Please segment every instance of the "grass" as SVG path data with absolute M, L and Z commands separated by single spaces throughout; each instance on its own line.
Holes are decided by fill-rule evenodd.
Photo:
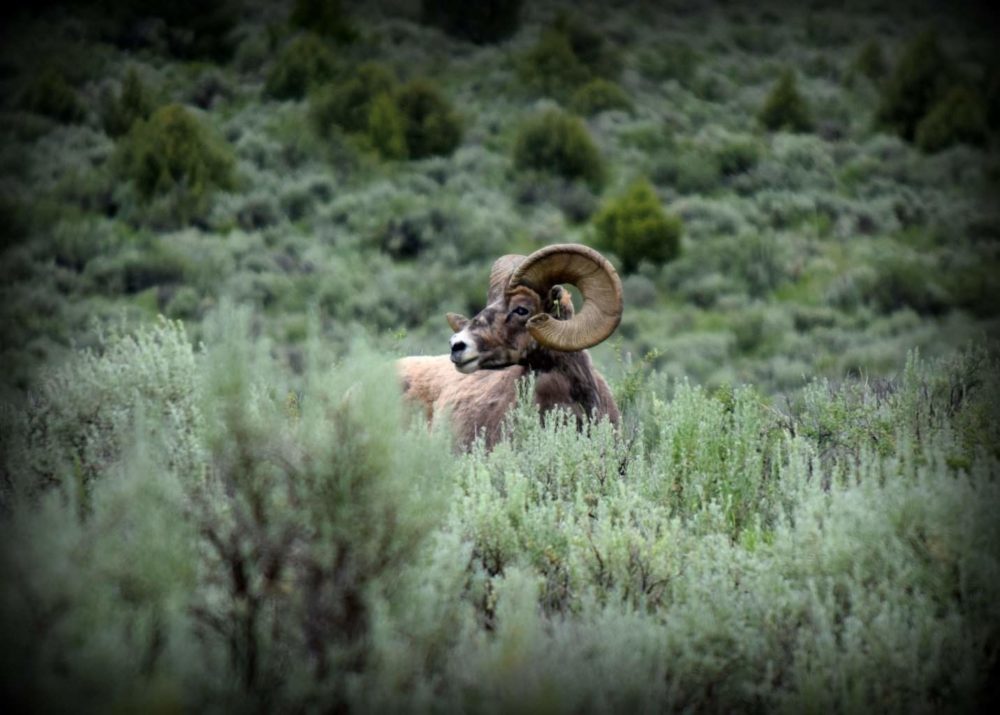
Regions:
M 289 96 L 264 91 L 296 36 L 287 14 L 256 1 L 231 18 L 233 57 L 200 53 L 189 22 L 174 27 L 56 5 L 12 20 L 0 57 L 0 178 L 0 360 L 0 430 L 1 697 L 25 708 L 424 711 L 617 711 L 988 710 L 996 701 L 997 583 L 997 303 L 990 291 L 998 254 L 996 127 L 930 154 L 877 125 L 879 100 L 905 49 L 928 25 L 970 92 L 983 92 L 992 39 L 973 15 L 884 1 L 849 10 L 688 6 L 536 3 L 522 7 L 520 25 L 496 44 L 453 37 L 397 4 L 341 3 L 335 14 L 354 41 L 311 37 L 312 55 L 330 60 Z M 395 356 L 444 351 L 447 313 L 481 309 L 493 259 L 563 241 L 595 243 L 599 208 L 640 176 L 649 176 L 659 207 L 684 221 L 679 250 L 673 260 L 630 262 L 623 321 L 614 338 L 590 351 L 623 405 L 623 432 L 596 425 L 587 435 L 539 420 L 525 403 L 512 417 L 509 440 L 490 453 L 452 454 L 447 437 L 407 422 L 389 362 Z M 459 144 L 443 155 L 387 161 L 347 130 L 315 121 L 325 82 L 341 82 L 370 62 L 408 82 L 427 76 L 462 117 Z M 114 173 L 128 134 L 107 121 L 107 106 L 134 78 L 150 93 L 136 118 L 163 106 L 190 117 L 227 159 L 227 179 L 186 208 L 198 174 L 154 166 L 172 191 L 146 196 Z M 605 57 L 630 107 L 575 118 L 568 94 L 520 85 L 524 59 L 558 26 L 579 58 Z M 527 118 L 559 112 L 580 123 L 603 162 L 602 183 L 589 186 L 515 167 L 517 132 Z M 756 118 L 787 67 L 815 123 L 810 132 L 763 131 Z

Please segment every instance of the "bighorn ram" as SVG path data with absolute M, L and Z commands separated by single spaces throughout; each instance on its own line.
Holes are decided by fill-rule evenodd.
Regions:
M 450 355 L 402 358 L 397 364 L 406 397 L 423 406 L 428 419 L 449 411 L 458 442 L 467 447 L 480 434 L 490 448 L 500 439 L 504 415 L 516 400 L 518 380 L 534 375 L 534 399 L 543 414 L 555 408 L 565 408 L 576 416 L 578 425 L 605 417 L 616 425 L 621 417 L 606 381 L 593 367 L 586 349 L 604 341 L 619 325 L 623 307 L 621 282 L 613 266 L 594 250 L 581 245 L 561 244 L 542 248 L 529 256 L 505 255 L 492 266 L 486 307 L 471 320 L 451 312 L 446 317 L 453 330 Z M 584 299 L 580 312 L 575 315 L 571 295 L 560 283 L 575 284 Z

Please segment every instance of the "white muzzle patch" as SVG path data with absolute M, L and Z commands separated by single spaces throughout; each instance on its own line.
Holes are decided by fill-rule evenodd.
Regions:
M 457 370 L 465 374 L 473 373 L 478 367 L 478 362 L 479 354 L 473 337 L 469 332 L 467 328 L 453 335 L 450 340 L 451 352 L 450 358 Z

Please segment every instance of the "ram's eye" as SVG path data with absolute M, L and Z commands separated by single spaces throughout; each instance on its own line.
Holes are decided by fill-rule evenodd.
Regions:
M 517 306 L 512 312 L 517 315 L 522 316 L 528 315 L 529 311 L 526 307 L 522 306 Z

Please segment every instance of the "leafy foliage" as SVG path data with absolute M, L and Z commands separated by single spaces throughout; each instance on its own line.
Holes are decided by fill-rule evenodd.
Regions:
M 85 110 L 77 94 L 67 81 L 64 75 L 53 67 L 47 67 L 39 72 L 22 92 L 19 101 L 20 106 L 29 111 L 44 115 L 65 123 L 79 122 L 84 116 Z
M 345 80 L 325 84 L 311 99 L 311 116 L 321 135 L 327 135 L 331 126 L 336 125 L 349 132 L 363 132 L 367 127 L 372 105 L 377 97 L 384 94 L 391 94 L 396 90 L 397 80 L 391 69 L 381 63 L 364 63 L 356 68 Z
M 927 702 L 980 702 L 990 693 L 991 644 L 999 633 L 997 569 L 997 372 L 996 356 L 980 349 L 932 366 L 913 355 L 892 384 L 815 382 L 782 412 L 749 387 L 706 389 L 631 375 L 633 433 L 617 435 L 605 422 L 584 433 L 551 416 L 543 425 L 524 390 L 501 443 L 490 453 L 451 454 L 445 436 L 406 422 L 390 368 L 361 349 L 332 366 L 316 341 L 295 385 L 251 333 L 249 314 L 226 307 L 209 319 L 205 349 L 194 351 L 177 322 L 116 335 L 47 375 L 29 407 L 2 410 L 0 520 L 8 537 L 0 548 L 0 610 L 7 639 L 3 657 L 5 700 L 29 707 L 265 707 L 285 710 L 325 704 L 357 710 L 531 708 L 556 699 L 576 712 L 635 704 L 654 710 L 684 702 L 726 710 L 744 707 L 749 688 L 762 708 L 821 706 L 837 709 L 882 699 L 904 709 Z
M 514 34 L 518 30 L 523 0 L 484 0 L 474 3 L 468 3 L 461 0 L 421 0 L 421 8 L 422 20 L 426 23 L 438 26 L 450 34 L 481 44 L 498 42 Z
M 997 361 L 994 347 L 955 347 L 997 333 L 1000 222 L 995 153 L 964 144 L 934 153 L 872 125 L 882 81 L 853 80 L 851 61 L 867 39 L 896 61 L 901 40 L 929 25 L 961 73 L 919 119 L 923 123 L 957 86 L 983 93 L 992 131 L 996 130 L 992 25 L 930 3 L 888 13 L 883 2 L 785 12 L 733 3 L 613 3 L 581 9 L 547 2 L 525 7 L 509 46 L 473 46 L 416 23 L 416 3 L 345 4 L 358 39 L 350 45 L 285 22 L 294 3 L 245 2 L 216 33 L 193 29 L 216 8 L 174 2 L 182 16 L 157 15 L 162 3 L 113 2 L 107 12 L 42 4 L 29 14 L 8 14 L 0 56 L 0 324 L 0 574 L 0 699 L 11 711 L 474 712 L 994 711 L 998 631 Z M 521 400 L 497 449 L 460 454 L 399 402 L 390 356 L 446 352 L 445 311 L 479 311 L 493 259 L 559 242 L 596 242 L 595 212 L 625 199 L 627 176 L 649 176 L 657 186 L 650 208 L 683 220 L 683 250 L 665 264 L 642 258 L 624 278 L 626 310 L 613 339 L 589 351 L 623 407 L 620 429 L 595 424 L 586 432 Z M 131 66 L 160 101 L 178 101 L 231 157 L 240 180 L 192 201 L 187 177 L 144 197 L 123 159 L 151 112 L 118 137 L 106 124 L 103 89 L 126 77 Z M 621 84 L 634 110 L 598 113 L 581 125 L 597 145 L 610 196 L 552 160 L 519 169 L 512 156 L 521 120 L 562 104 L 597 77 Z M 462 115 L 462 143 L 418 162 L 378 162 L 373 154 L 399 156 L 403 89 L 422 76 Z M 272 101 L 261 90 L 285 47 L 308 32 L 337 56 L 327 79 L 303 82 L 306 101 Z M 794 66 L 816 123 L 812 132 L 761 132 L 751 125 L 781 65 Z M 82 119 L 64 122 L 20 104 L 21 92 L 51 63 L 77 96 Z M 516 65 L 550 31 L 574 74 L 542 101 Z M 364 63 L 381 63 L 389 80 L 370 84 L 312 128 L 322 96 L 350 82 Z M 211 62 L 201 40 L 239 48 L 232 61 Z M 580 31 L 560 8 L 594 23 Z M 246 312 L 218 308 L 231 296 Z M 157 313 L 186 323 L 154 323 Z
M 933 106 L 916 127 L 915 142 L 923 151 L 934 152 L 959 143 L 974 145 L 984 145 L 987 140 L 987 121 L 985 108 L 982 99 L 972 89 L 965 87 L 955 87 Z
M 178 104 L 170 104 L 155 111 L 148 120 L 137 121 L 119 148 L 117 158 L 120 173 L 134 184 L 140 195 L 148 200 L 157 195 L 179 191 L 195 205 L 201 205 L 215 188 L 230 188 L 234 182 L 233 158 L 229 147 L 219 139 L 189 110 Z
M 795 73 L 791 70 L 786 70 L 773 87 L 758 115 L 762 125 L 771 131 L 784 130 L 799 132 L 809 131 L 813 125 L 813 120 L 810 109 L 804 98 L 799 92 Z
M 883 126 L 891 129 L 908 141 L 913 141 L 920 123 L 930 110 L 945 94 L 955 81 L 955 70 L 948 57 L 944 54 L 934 33 L 927 30 L 908 44 L 885 84 L 875 119 Z
M 117 96 L 106 94 L 102 108 L 102 122 L 105 130 L 110 136 L 119 137 L 127 133 L 137 121 L 147 119 L 156 107 L 153 95 L 149 88 L 144 84 L 136 68 L 132 66 L 128 70 L 122 83 L 121 89 Z
M 551 29 L 566 36 L 573 54 L 592 76 L 614 80 L 621 73 L 622 63 L 621 57 L 615 48 L 608 41 L 606 35 L 593 27 L 578 14 L 562 11 L 556 17 Z
M 153 18 L 162 22 L 166 49 L 174 56 L 186 59 L 209 59 L 220 61 L 227 60 L 233 49 L 231 33 L 240 16 L 240 4 L 231 0 L 222 0 L 208 4 L 194 0 L 150 0 L 139 3 L 129 0 L 112 0 L 101 7 L 114 11 L 120 25 L 119 42 L 125 45 L 142 44 L 143 32 Z
M 849 72 L 849 76 L 862 76 L 874 81 L 882 81 L 888 73 L 889 69 L 888 63 L 881 45 L 875 39 L 870 39 L 860 48 L 852 61 Z
M 681 219 L 664 211 L 654 189 L 647 179 L 641 178 L 632 182 L 625 194 L 608 202 L 594 218 L 597 246 L 610 252 L 619 257 L 624 272 L 633 272 L 643 260 L 658 265 L 672 260 L 679 254 L 682 229 Z
M 519 128 L 514 147 L 514 162 L 517 169 L 532 170 L 550 173 L 569 179 L 579 179 L 593 186 L 600 186 L 604 178 L 604 169 L 601 157 L 585 126 L 579 119 L 558 110 L 551 109 L 529 118 Z
M 607 110 L 632 110 L 632 104 L 628 96 L 618 84 L 601 78 L 595 78 L 575 91 L 570 101 L 571 108 L 576 112 L 584 116 L 590 116 Z
M 569 39 L 566 34 L 555 29 L 547 28 L 543 32 L 538 41 L 527 53 L 518 59 L 518 74 L 525 85 L 542 94 L 557 97 L 567 96 L 578 87 L 584 84 L 590 76 L 588 69 L 574 53 Z
M 451 154 L 460 142 L 462 133 L 462 122 L 450 103 L 435 83 L 425 79 L 416 79 L 401 87 L 395 97 L 400 112 L 405 120 L 405 142 L 409 157 L 415 159 Z
M 303 97 L 312 87 L 333 77 L 336 65 L 336 60 L 331 50 L 319 36 L 311 33 L 304 33 L 292 40 L 283 50 L 268 74 L 264 89 L 265 95 L 279 99 L 295 99 Z
M 310 111 L 313 122 L 321 135 L 329 137 L 333 125 L 346 132 L 362 136 L 386 158 L 399 159 L 411 158 L 417 159 L 450 154 L 461 140 L 462 128 L 461 120 L 436 83 L 426 79 L 415 79 L 400 87 L 391 69 L 377 63 L 364 63 L 348 79 L 330 83 L 313 97 Z
M 559 98 L 567 98 L 592 79 L 614 80 L 621 72 L 621 59 L 604 37 L 575 15 L 560 13 L 552 24 L 544 29 L 535 45 L 518 59 L 517 65 L 519 77 L 525 85 L 537 92 Z
M 296 0 L 289 16 L 289 25 L 343 43 L 351 42 L 357 38 L 357 33 L 343 9 L 341 0 Z
M 372 102 L 367 127 L 367 136 L 376 150 L 384 157 L 390 159 L 405 159 L 408 153 L 405 118 L 400 111 L 398 105 L 390 94 L 384 93 L 377 96 Z
M 673 41 L 642 52 L 639 57 L 639 65 L 644 75 L 659 81 L 674 80 L 686 85 L 692 81 L 701 58 L 690 45 L 682 41 Z

